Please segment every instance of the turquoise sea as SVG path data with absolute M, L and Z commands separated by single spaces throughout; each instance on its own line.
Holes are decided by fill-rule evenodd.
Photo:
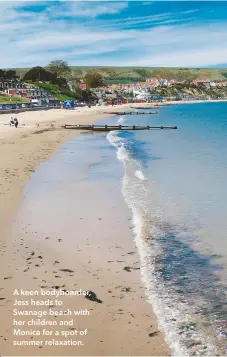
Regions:
M 161 327 L 165 332 L 167 341 L 177 355 L 204 355 L 227 354 L 227 208 L 227 103 L 206 103 L 200 104 L 178 105 L 160 108 L 158 115 L 130 116 L 110 119 L 110 123 L 117 121 L 122 124 L 165 125 L 178 125 L 178 130 L 143 131 L 110 133 L 107 137 L 110 143 L 115 147 L 117 158 L 121 161 L 124 168 L 124 175 L 122 179 L 122 193 L 133 214 L 135 240 L 140 253 L 142 278 L 145 284 L 148 298 L 152 303 Z
M 227 197 L 227 103 L 205 103 L 203 104 L 184 104 L 162 107 L 157 115 L 134 115 L 110 117 L 105 123 L 153 125 L 177 125 L 179 130 L 158 130 L 126 132 L 111 132 L 107 134 L 87 134 L 70 140 L 64 144 L 60 152 L 39 167 L 26 187 L 26 197 L 22 208 L 24 221 L 20 218 L 21 225 L 26 223 L 27 216 L 32 228 L 39 236 L 53 234 L 64 233 L 64 226 L 70 227 L 73 243 L 73 233 L 80 224 L 75 222 L 75 216 L 90 208 L 92 213 L 104 204 L 106 217 L 113 215 L 113 206 L 117 207 L 118 197 L 124 198 L 126 207 L 130 207 L 134 230 L 131 239 L 134 239 L 140 255 L 141 265 L 141 278 L 144 284 L 148 300 L 157 315 L 159 326 L 164 332 L 166 341 L 172 349 L 175 356 L 202 356 L 227 355 Z M 109 230 L 114 232 L 114 227 L 109 226 Z M 125 215 L 125 225 L 129 222 Z

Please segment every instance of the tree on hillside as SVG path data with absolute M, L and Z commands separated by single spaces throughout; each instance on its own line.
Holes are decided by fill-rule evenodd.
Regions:
M 89 90 L 82 90 L 81 92 L 80 90 L 82 100 L 88 102 L 86 101 L 97 100 L 97 96 Z
M 52 84 L 56 85 L 62 88 L 68 89 L 69 88 L 67 82 L 65 78 L 58 77 L 53 73 L 43 68 L 38 66 L 39 67 L 34 67 L 29 70 L 29 71 L 25 73 L 23 80 L 26 81 L 30 81 L 35 82 L 40 81 L 44 82 L 48 82 Z
M 227 72 L 221 72 L 221 75 L 225 78 L 227 78 Z
M 70 74 L 71 70 L 66 61 L 60 60 L 53 60 L 55 61 L 51 61 L 47 67 L 49 71 L 56 75 L 57 76 L 65 76 L 69 74 Z
M 139 74 L 140 77 L 142 77 L 142 79 L 146 79 L 150 77 L 151 77 L 151 72 L 148 70 L 140 68 L 134 68 L 133 71 L 138 74 Z
M 17 74 L 15 70 L 7 70 L 5 73 L 5 78 L 10 79 L 18 79 L 19 77 Z
M 0 70 L 0 78 L 5 78 L 5 71 L 1 69 Z
M 16 79 L 15 80 L 19 78 L 19 77 L 16 72 L 15 70 L 4 70 L 0 69 L 0 78 L 10 80 Z
M 26 81 L 33 81 L 31 82 L 39 81 L 50 82 L 55 76 L 50 72 L 44 69 L 43 67 L 38 66 L 32 68 L 27 72 L 25 74 L 23 78 Z
M 100 87 L 103 85 L 103 80 L 102 76 L 98 73 L 94 71 L 90 71 L 85 75 L 84 80 L 86 84 L 89 89 L 91 88 L 95 88 Z

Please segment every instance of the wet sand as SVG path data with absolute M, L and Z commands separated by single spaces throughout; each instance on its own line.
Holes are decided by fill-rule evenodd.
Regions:
M 26 220 L 15 212 L 23 203 L 23 186 L 39 164 L 57 152 L 64 141 L 80 133 L 73 131 L 52 130 L 47 132 L 35 127 L 23 129 L 19 132 L 12 128 L 11 132 L 6 130 L 1 133 L 1 179 L 1 195 L 0 222 L 1 232 L 0 253 L 1 269 L 0 312 L 2 322 L 0 328 L 0 355 L 44 355 L 157 355 L 161 356 L 170 355 L 162 334 L 158 329 L 156 319 L 144 295 L 144 288 L 140 279 L 139 260 L 132 236 L 131 213 L 120 198 L 113 205 L 111 214 L 108 202 L 115 202 L 110 191 L 104 201 L 100 192 L 94 189 L 87 193 L 87 188 L 81 182 L 69 187 L 68 185 L 61 186 L 61 193 L 69 200 L 72 188 L 77 198 L 75 205 L 80 208 L 70 216 L 71 210 L 61 202 L 55 201 L 59 197 L 55 195 L 47 202 L 35 198 L 30 215 L 27 211 Z M 88 328 L 89 333 L 83 346 L 65 347 L 12 347 L 12 315 L 13 289 L 20 288 L 34 290 L 42 288 L 46 289 L 67 290 L 82 289 L 94 291 L 103 303 L 99 303 L 80 297 L 64 297 L 64 307 L 71 309 L 87 309 L 92 313 L 88 316 L 76 316 L 76 329 Z M 47 125 L 51 122 L 56 123 L 56 116 L 59 115 L 57 123 L 78 122 L 78 117 L 70 113 L 55 114 L 48 112 Z M 79 116 L 79 123 L 91 123 L 98 119 L 105 118 L 106 114 L 85 112 Z M 46 218 L 39 222 L 34 230 L 34 222 L 28 220 L 32 217 L 32 210 L 44 213 Z M 54 229 L 56 221 L 61 222 L 57 235 Z M 37 124 L 38 115 L 32 122 L 33 127 Z M 72 222 L 76 223 L 76 231 L 72 229 Z M 33 340 L 32 335 L 27 338 Z M 41 328 L 36 326 L 36 331 Z

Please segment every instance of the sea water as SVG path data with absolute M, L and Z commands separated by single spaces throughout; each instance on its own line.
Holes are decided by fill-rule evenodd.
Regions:
M 163 130 L 110 132 L 107 136 L 108 141 L 116 148 L 116 154 L 125 169 L 122 184 L 122 193 L 133 214 L 135 241 L 141 257 L 141 272 L 148 298 L 151 303 L 158 318 L 160 327 L 164 330 L 167 342 L 172 348 L 175 355 L 204 355 L 227 354 L 227 221 L 227 188 L 226 184 L 227 172 L 227 103 L 205 103 L 162 107 L 157 115 L 130 115 L 118 118 L 111 118 L 110 122 L 117 122 L 126 125 L 177 125 L 179 130 Z
M 26 184 L 24 202 L 18 214 L 18 225 L 30 233 L 34 231 L 38 238 L 53 235 L 64 236 L 64 243 L 67 239 L 65 227 L 70 234 L 68 246 L 72 247 L 76 242 L 75 234 L 84 220 L 74 218 L 89 215 L 89 224 L 97 226 L 97 217 L 103 217 L 102 222 L 108 222 L 108 229 L 104 232 L 105 240 L 114 239 L 116 222 L 122 221 L 125 216 L 125 225 L 128 225 L 129 206 L 135 231 L 131 238 L 135 240 L 141 262 L 141 275 L 146 291 L 147 298 L 156 314 L 160 328 L 164 331 L 165 337 L 175 356 L 207 355 L 227 355 L 227 305 L 226 301 L 227 287 L 227 190 L 226 186 L 227 168 L 227 103 L 204 103 L 161 107 L 158 114 L 116 116 L 96 123 L 131 125 L 177 125 L 179 130 L 114 131 L 107 134 L 87 134 L 70 140 L 63 145 L 61 151 L 40 166 L 32 176 L 32 180 Z M 79 244 L 81 250 L 86 242 L 82 239 Z M 124 198 L 127 212 L 121 206 Z M 122 226 L 121 239 L 126 231 Z M 68 244 L 63 244 L 61 249 L 66 249 Z M 103 238 L 100 231 L 100 245 Z

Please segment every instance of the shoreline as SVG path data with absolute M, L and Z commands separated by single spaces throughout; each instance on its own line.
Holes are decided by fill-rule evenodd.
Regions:
M 87 107 L 76 107 L 72 110 L 74 113 L 78 111 L 82 111 L 83 112 L 87 110 L 91 112 L 100 112 L 100 113 L 106 110 L 108 111 L 112 108 L 120 109 L 135 108 L 142 106 L 140 105 L 148 106 L 148 107 L 153 105 L 158 104 L 158 106 L 164 106 L 180 104 L 193 104 L 208 103 L 212 103 L 227 102 L 227 98 L 225 99 L 217 99 L 203 100 L 205 99 L 197 100 L 176 100 L 160 102 L 152 102 L 146 103 L 148 102 L 140 103 L 133 103 L 135 102 L 124 104 L 118 104 L 113 106 L 109 105 L 98 106 L 92 107 L 88 109 Z M 30 112 L 32 113 L 35 112 L 60 111 L 62 112 L 71 111 L 61 108 L 53 108 L 49 107 L 47 108 L 34 108 L 22 109 L 4 110 L 0 110 L 0 117 L 3 116 L 11 114 L 18 114 Z
M 1 170 L 2 174 L 0 179 L 1 189 L 1 194 L 4 200 L 0 213 L 1 245 L 1 279 L 4 283 L 0 293 L 6 294 L 8 303 L 12 303 L 11 293 L 14 286 L 20 282 L 20 286 L 35 288 L 36 282 L 29 273 L 16 272 L 18 267 L 24 267 L 25 263 L 24 258 L 26 254 L 24 247 L 25 241 L 30 250 L 42 251 L 48 257 L 52 257 L 52 249 L 44 248 L 40 242 L 33 246 L 30 240 L 22 236 L 23 244 L 12 239 L 11 222 L 21 202 L 25 183 L 31 179 L 31 173 L 35 171 L 38 166 L 58 152 L 62 144 L 71 138 L 79 136 L 81 132 L 43 129 L 51 124 L 63 125 L 66 121 L 73 123 L 90 124 L 99 119 L 104 119 L 111 116 L 102 112 L 107 111 L 106 107 L 102 108 L 98 107 L 94 110 L 85 108 L 81 110 L 70 112 L 55 110 L 42 113 L 36 111 L 31 119 L 27 112 L 18 115 L 19 122 L 26 125 L 21 128 L 6 128 L 0 132 L 1 162 Z M 152 306 L 146 301 L 144 290 L 139 271 L 134 271 L 129 274 L 138 302 L 120 300 L 116 309 L 108 293 L 103 290 L 104 299 L 108 300 L 112 308 L 105 308 L 104 313 L 98 309 L 99 317 L 107 324 L 112 324 L 108 314 L 114 316 L 119 308 L 126 308 L 135 314 L 142 312 L 144 318 L 135 319 L 137 323 L 133 330 L 133 339 L 128 331 L 127 318 L 121 320 L 121 314 L 114 325 L 114 330 L 103 334 L 103 326 L 98 327 L 98 336 L 103 338 L 102 344 L 91 339 L 92 348 L 85 348 L 84 353 L 78 349 L 78 355 L 128 355 L 132 354 L 149 355 L 169 355 L 170 351 L 164 342 L 163 333 L 157 331 L 157 323 L 156 318 L 152 312 Z M 5 326 L 0 326 L 0 334 L 7 341 L 1 341 L 1 355 L 26 355 L 26 353 L 15 352 L 9 346 L 11 319 L 9 314 L 10 304 L 6 312 L 4 302 L 1 306 L 1 315 L 5 322 Z M 28 350 L 27 355 L 37 354 L 42 355 L 61 355 L 76 355 L 75 350 L 70 352 L 65 349 L 55 350 L 52 346 L 48 354 L 37 349 L 35 354 Z M 114 282 L 115 273 L 112 278 L 108 272 L 109 265 L 104 264 L 100 267 L 106 270 L 102 277 L 110 289 Z M 86 281 L 92 291 L 92 281 L 81 270 L 81 285 Z M 114 345 L 110 352 L 110 346 L 108 340 L 114 338 L 121 339 L 121 345 Z M 48 258 L 43 267 L 48 271 L 52 269 Z M 148 334 L 145 330 L 152 323 L 153 328 L 149 331 L 153 337 L 147 339 Z M 91 327 L 94 329 L 97 316 L 91 318 Z M 132 264 L 138 257 L 137 253 L 128 260 Z M 68 263 L 67 255 L 60 254 L 60 259 Z M 116 261 L 120 258 L 118 249 L 113 255 Z M 118 273 L 118 264 L 115 263 L 110 267 Z M 88 260 L 86 254 L 80 262 L 81 266 Z M 124 281 L 122 272 L 119 277 L 121 283 Z M 136 249 L 132 246 L 126 245 L 128 250 Z M 97 263 L 90 267 L 95 272 Z M 69 284 L 69 278 L 65 276 L 65 283 Z M 5 280 L 8 274 L 14 278 Z M 129 106 L 118 106 L 123 110 Z M 5 116 L 5 122 L 9 121 L 9 116 Z M 139 322 L 140 331 L 136 330 Z M 75 268 L 80 270 L 78 263 Z M 114 110 L 110 106 L 109 111 Z M 50 280 L 53 278 L 50 272 Z M 55 250 L 57 245 L 52 246 Z M 72 304 L 71 300 L 67 304 Z M 40 278 L 43 276 L 41 272 Z

